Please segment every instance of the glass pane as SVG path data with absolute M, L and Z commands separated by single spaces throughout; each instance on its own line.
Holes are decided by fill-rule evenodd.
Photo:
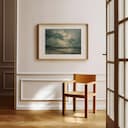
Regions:
M 126 100 L 125 105 L 125 128 L 128 128 L 128 102 Z
M 110 117 L 113 121 L 114 119 L 114 95 L 111 91 L 109 97 L 110 95 L 109 99 L 110 97 L 110 105 L 109 103 L 110 109 L 109 107 L 110 111 Z
M 111 34 L 109 37 L 109 44 L 110 42 L 109 47 L 109 59 L 110 61 L 114 61 L 114 34 Z
M 119 62 L 119 77 L 118 75 L 119 81 L 119 94 L 123 96 L 124 96 L 124 62 Z
M 109 98 L 110 96 L 109 91 L 107 91 L 107 115 L 111 116 L 110 115 L 110 106 L 109 108 L 110 104 L 110 100 Z
M 124 0 L 119 0 L 119 5 L 118 3 L 119 7 L 119 20 L 122 20 L 124 17 Z
M 126 21 L 125 26 L 125 56 L 128 60 L 128 21 Z M 127 8 L 128 8 L 128 7 L 127 6 Z M 128 1 L 128 0 L 127 0 L 127 1 Z
M 125 0 L 125 17 L 128 17 L 128 0 Z
M 110 43 L 110 37 L 109 36 L 111 35 L 107 35 L 107 59 L 109 62 L 109 57 L 110 51 L 109 49 L 110 45 L 109 47 Z
M 126 66 L 125 69 L 126 67 L 125 72 L 125 98 L 128 99 L 128 62 L 126 62 Z
M 124 24 L 120 24 L 119 27 L 119 50 L 118 48 L 119 52 L 119 58 L 124 58 Z
M 110 18 L 109 16 L 110 24 L 110 31 L 113 31 L 114 29 L 114 0 L 112 0 L 110 3 L 110 12 L 109 10 L 110 16 L 109 14 Z
M 108 81 L 107 79 L 108 83 L 108 87 L 112 90 L 114 90 L 114 64 L 109 64 L 108 67 Z
M 107 32 L 109 32 L 109 23 L 110 25 L 109 20 L 109 16 L 110 18 L 109 13 L 110 15 L 109 10 L 109 4 L 107 7 Z
M 110 88 L 110 84 L 109 86 L 110 82 L 109 84 L 110 79 L 108 78 L 110 78 L 109 73 L 109 65 L 111 64 L 107 64 L 107 88 Z
M 124 115 L 125 117 L 124 112 L 124 99 L 120 98 L 119 99 L 119 111 L 118 109 L 119 117 L 119 126 L 120 128 L 124 128 Z

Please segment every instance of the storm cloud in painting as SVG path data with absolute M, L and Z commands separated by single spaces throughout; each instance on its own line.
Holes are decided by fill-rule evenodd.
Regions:
M 45 41 L 46 39 L 45 46 L 45 53 L 48 54 L 81 54 L 81 29 L 46 29 L 45 34 Z

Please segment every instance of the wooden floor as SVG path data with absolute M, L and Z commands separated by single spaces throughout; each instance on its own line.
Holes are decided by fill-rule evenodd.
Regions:
M 89 114 L 87 119 L 85 119 L 83 114 L 82 112 L 78 112 L 74 113 L 71 111 L 66 111 L 66 115 L 64 116 L 63 117 L 61 111 L 24 111 L 5 110 L 0 110 L 0 128 L 105 128 L 105 111 L 97 111 L 96 114 L 90 113 Z

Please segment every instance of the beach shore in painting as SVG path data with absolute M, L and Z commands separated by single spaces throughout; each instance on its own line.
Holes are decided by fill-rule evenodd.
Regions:
M 45 32 L 45 54 L 81 54 L 81 29 L 46 29 Z

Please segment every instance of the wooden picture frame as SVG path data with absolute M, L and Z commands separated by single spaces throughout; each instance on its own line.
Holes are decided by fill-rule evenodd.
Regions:
M 86 24 L 38 24 L 38 59 L 43 60 L 86 60 L 88 56 L 88 25 Z

